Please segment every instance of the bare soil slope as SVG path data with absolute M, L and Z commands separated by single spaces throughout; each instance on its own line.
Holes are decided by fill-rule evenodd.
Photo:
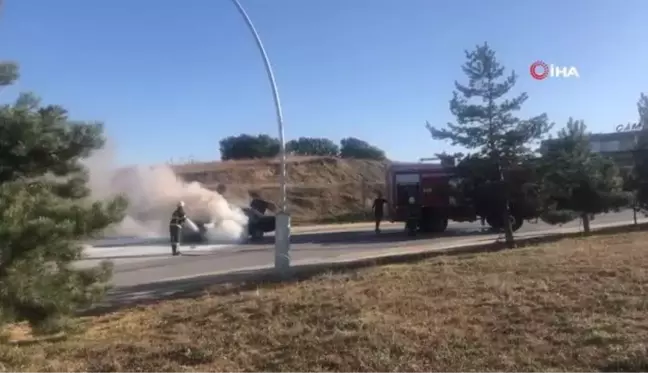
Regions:
M 386 163 L 377 161 L 335 158 L 331 157 L 289 157 L 287 165 L 288 189 L 288 206 L 295 223 L 326 222 L 341 222 L 358 221 L 367 219 L 373 197 L 376 190 L 383 190 L 384 186 Z M 231 161 L 187 164 L 174 166 L 175 171 L 184 178 L 190 181 L 197 181 L 214 190 L 220 185 L 224 185 L 226 189 L 225 196 L 240 203 L 247 203 L 249 190 L 258 192 L 263 199 L 278 203 L 280 194 L 279 183 L 279 161 L 275 159 L 260 159 L 255 160 Z

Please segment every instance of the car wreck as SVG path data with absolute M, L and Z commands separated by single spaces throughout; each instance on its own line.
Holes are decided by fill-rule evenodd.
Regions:
M 276 219 L 274 215 L 267 215 L 263 214 L 251 207 L 243 207 L 241 209 L 248 219 L 244 237 L 241 239 L 253 241 L 258 241 L 262 239 L 266 233 L 274 232 L 276 227 Z M 205 221 L 202 221 L 198 219 L 192 219 L 198 229 L 198 232 L 188 227 L 184 227 L 182 231 L 182 242 L 187 243 L 203 243 L 208 241 L 208 234 L 209 226 L 213 223 Z

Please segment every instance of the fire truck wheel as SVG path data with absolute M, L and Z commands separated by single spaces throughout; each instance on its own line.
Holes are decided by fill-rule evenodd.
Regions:
M 420 224 L 420 231 L 427 233 L 443 233 L 446 229 L 448 225 L 448 219 L 443 216 L 433 214 L 429 214 L 422 217 Z
M 413 220 L 407 220 L 405 224 L 405 229 L 408 235 L 411 236 L 416 236 L 418 229 L 418 222 Z
M 436 233 L 443 233 L 447 229 L 448 223 L 448 218 L 438 217 L 431 222 L 431 232 Z

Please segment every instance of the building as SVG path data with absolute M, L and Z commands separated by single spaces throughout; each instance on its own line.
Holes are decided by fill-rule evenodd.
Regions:
M 627 125 L 620 125 L 615 128 L 617 132 L 607 133 L 597 133 L 589 135 L 589 142 L 591 151 L 611 158 L 617 162 L 621 167 L 628 167 L 632 165 L 633 161 L 633 152 L 637 144 L 642 127 L 636 124 L 629 124 Z M 555 139 L 550 139 L 542 142 L 540 149 L 541 154 L 545 154 L 547 149 Z

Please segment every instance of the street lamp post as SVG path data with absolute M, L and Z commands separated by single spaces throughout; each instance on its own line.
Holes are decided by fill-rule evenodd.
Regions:
M 259 35 L 254 26 L 250 18 L 238 0 L 232 0 L 254 38 L 258 49 L 262 57 L 269 82 L 272 90 L 273 98 L 276 114 L 276 119 L 278 127 L 280 147 L 280 210 L 276 217 L 275 250 L 275 269 L 286 276 L 290 267 L 290 217 L 287 212 L 286 177 L 286 159 L 283 118 L 279 95 L 273 71 L 265 49 Z

